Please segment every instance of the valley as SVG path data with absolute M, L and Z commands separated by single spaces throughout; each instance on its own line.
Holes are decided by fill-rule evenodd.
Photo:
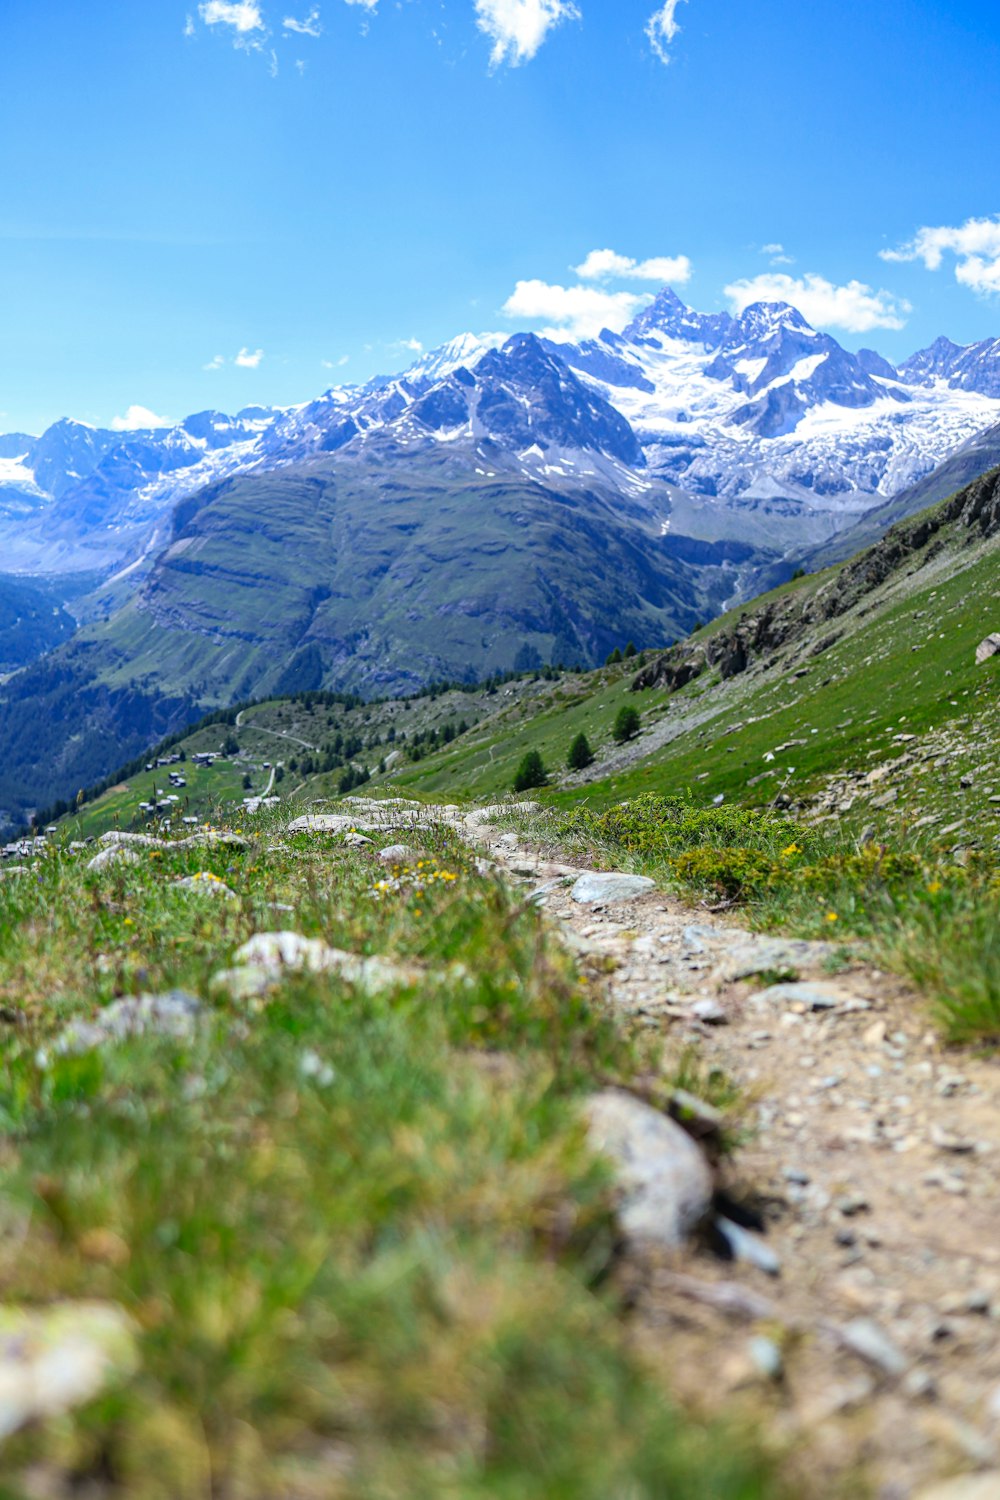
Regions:
M 573 345 L 522 335 L 484 342 L 466 334 L 397 376 L 335 389 L 301 408 L 200 414 L 173 428 L 107 433 L 65 420 L 36 440 L 14 433 L 0 442 L 0 542 L 22 588 L 53 591 L 52 623 L 35 611 L 19 615 L 0 717 L 0 809 L 11 827 L 50 802 L 70 799 L 158 738 L 236 701 L 320 688 L 377 697 L 408 694 L 437 679 L 476 681 L 542 664 L 592 670 L 617 643 L 660 648 L 804 567 L 815 573 L 991 465 L 1000 406 L 997 345 L 938 347 L 895 368 L 870 351 L 851 354 L 785 304 L 752 305 L 740 316 L 694 313 L 668 288 L 623 332 Z M 33 726 L 38 715 L 58 729 L 38 744 Z

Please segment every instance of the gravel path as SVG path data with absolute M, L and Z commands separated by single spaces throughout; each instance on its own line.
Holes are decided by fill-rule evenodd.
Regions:
M 654 892 L 621 904 L 579 905 L 557 867 L 518 847 L 514 835 L 486 834 L 490 856 L 515 878 L 541 890 L 546 912 L 587 965 L 604 975 L 608 1000 L 636 1026 L 665 1033 L 674 1046 L 697 1045 L 704 1068 L 721 1067 L 750 1101 L 748 1141 L 721 1167 L 724 1188 L 758 1215 L 781 1269 L 777 1276 L 748 1263 L 726 1264 L 705 1248 L 687 1252 L 680 1263 L 651 1255 L 633 1261 L 625 1271 L 635 1307 L 637 1336 L 680 1394 L 700 1406 L 745 1401 L 754 1421 L 764 1420 L 778 1441 L 801 1445 L 802 1496 L 833 1496 L 862 1468 L 878 1500 L 909 1500 L 958 1472 L 988 1471 L 986 1495 L 1000 1499 L 1000 1114 L 996 1062 L 943 1048 L 922 1003 L 892 977 L 862 966 L 832 975 L 830 946 L 761 938 Z M 761 986 L 766 972 L 795 972 L 799 983 Z
M 456 828 L 507 877 L 531 893 L 630 1025 L 664 1034 L 673 1055 L 694 1045 L 703 1070 L 719 1068 L 740 1088 L 747 1139 L 719 1165 L 720 1189 L 755 1230 L 745 1242 L 752 1259 L 726 1262 L 706 1244 L 675 1253 L 632 1250 L 622 1264 L 636 1339 L 678 1394 L 701 1409 L 740 1408 L 790 1453 L 804 1499 L 870 1494 L 881 1500 L 1000 1500 L 1000 1102 L 995 1061 L 942 1047 L 922 1002 L 897 979 L 862 965 L 837 971 L 832 945 L 762 937 L 648 889 L 628 901 L 580 903 L 570 895 L 580 871 L 522 847 L 516 834 L 491 828 L 488 813 L 373 803 L 358 798 L 356 826 L 371 830 L 441 821 Z M 349 816 L 303 822 L 348 824 Z M 777 972 L 795 982 L 767 983 Z

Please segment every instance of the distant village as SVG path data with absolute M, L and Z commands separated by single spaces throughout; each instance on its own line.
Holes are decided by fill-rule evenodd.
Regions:
M 223 750 L 195 752 L 188 756 L 183 753 L 174 753 L 146 762 L 144 769 L 150 773 L 166 770 L 169 790 L 155 786 L 151 800 L 142 800 L 137 805 L 137 813 L 147 820 L 154 818 L 173 819 L 180 804 L 185 800 L 182 795 L 188 786 L 187 769 L 189 765 L 197 769 L 210 768 L 217 760 L 226 758 Z M 53 823 L 47 826 L 44 832 L 9 842 L 0 848 L 0 861 L 23 859 L 37 855 L 47 848 L 51 838 L 59 832 L 59 826 Z M 273 805 L 279 799 L 265 795 L 243 797 L 243 806 L 249 812 L 256 812 L 259 807 Z M 198 815 L 183 815 L 179 821 L 189 827 L 196 827 L 203 821 Z M 262 769 L 270 774 L 273 785 L 274 775 L 271 762 L 264 762 Z M 94 839 L 86 839 L 83 843 L 93 843 Z M 71 843 L 71 848 L 84 846 Z

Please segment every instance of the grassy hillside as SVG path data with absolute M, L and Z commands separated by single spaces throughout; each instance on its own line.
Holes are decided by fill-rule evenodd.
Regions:
M 538 910 L 474 868 L 469 852 L 442 831 L 420 833 L 425 859 L 387 892 L 374 853 L 291 832 L 284 818 L 264 817 L 200 848 L 143 848 L 100 872 L 55 849 L 26 877 L 0 881 L 0 984 L 5 1206 L 0 1251 L 5 1396 L 0 1495 L 194 1500 L 213 1493 L 253 1500 L 410 1500 L 451 1495 L 467 1500 L 604 1500 L 609 1494 L 683 1495 L 688 1500 L 775 1500 L 782 1491 L 752 1442 L 680 1411 L 632 1347 L 608 1275 L 616 1257 L 608 1170 L 586 1150 L 578 1101 L 596 1083 L 672 1066 L 629 1041 L 543 926 Z M 234 999 L 216 977 L 250 936 L 279 926 L 380 962 L 364 982 L 337 973 L 275 972 L 262 992 Z M 145 1030 L 133 1011 L 141 993 L 170 996 Z

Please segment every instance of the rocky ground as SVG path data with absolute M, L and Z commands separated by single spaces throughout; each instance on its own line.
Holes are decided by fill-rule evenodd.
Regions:
M 702 1409 L 745 1402 L 747 1415 L 790 1449 L 806 1495 L 875 1494 L 882 1500 L 992 1500 L 1000 1495 L 1000 1140 L 995 1061 L 943 1048 L 922 1004 L 895 979 L 858 963 L 830 944 L 771 939 L 748 933 L 726 917 L 687 909 L 637 877 L 592 877 L 521 846 L 517 833 L 495 831 L 483 816 L 444 808 L 435 814 L 463 828 L 497 867 L 539 901 L 587 968 L 604 979 L 608 1001 L 636 1027 L 662 1032 L 674 1047 L 696 1047 L 702 1070 L 722 1069 L 740 1090 L 742 1143 L 716 1165 L 717 1190 L 729 1221 L 678 1252 L 633 1234 L 621 1273 L 632 1295 L 636 1337 L 682 1397 Z M 695 1109 L 689 1124 L 710 1145 L 720 1121 L 711 1109 Z

